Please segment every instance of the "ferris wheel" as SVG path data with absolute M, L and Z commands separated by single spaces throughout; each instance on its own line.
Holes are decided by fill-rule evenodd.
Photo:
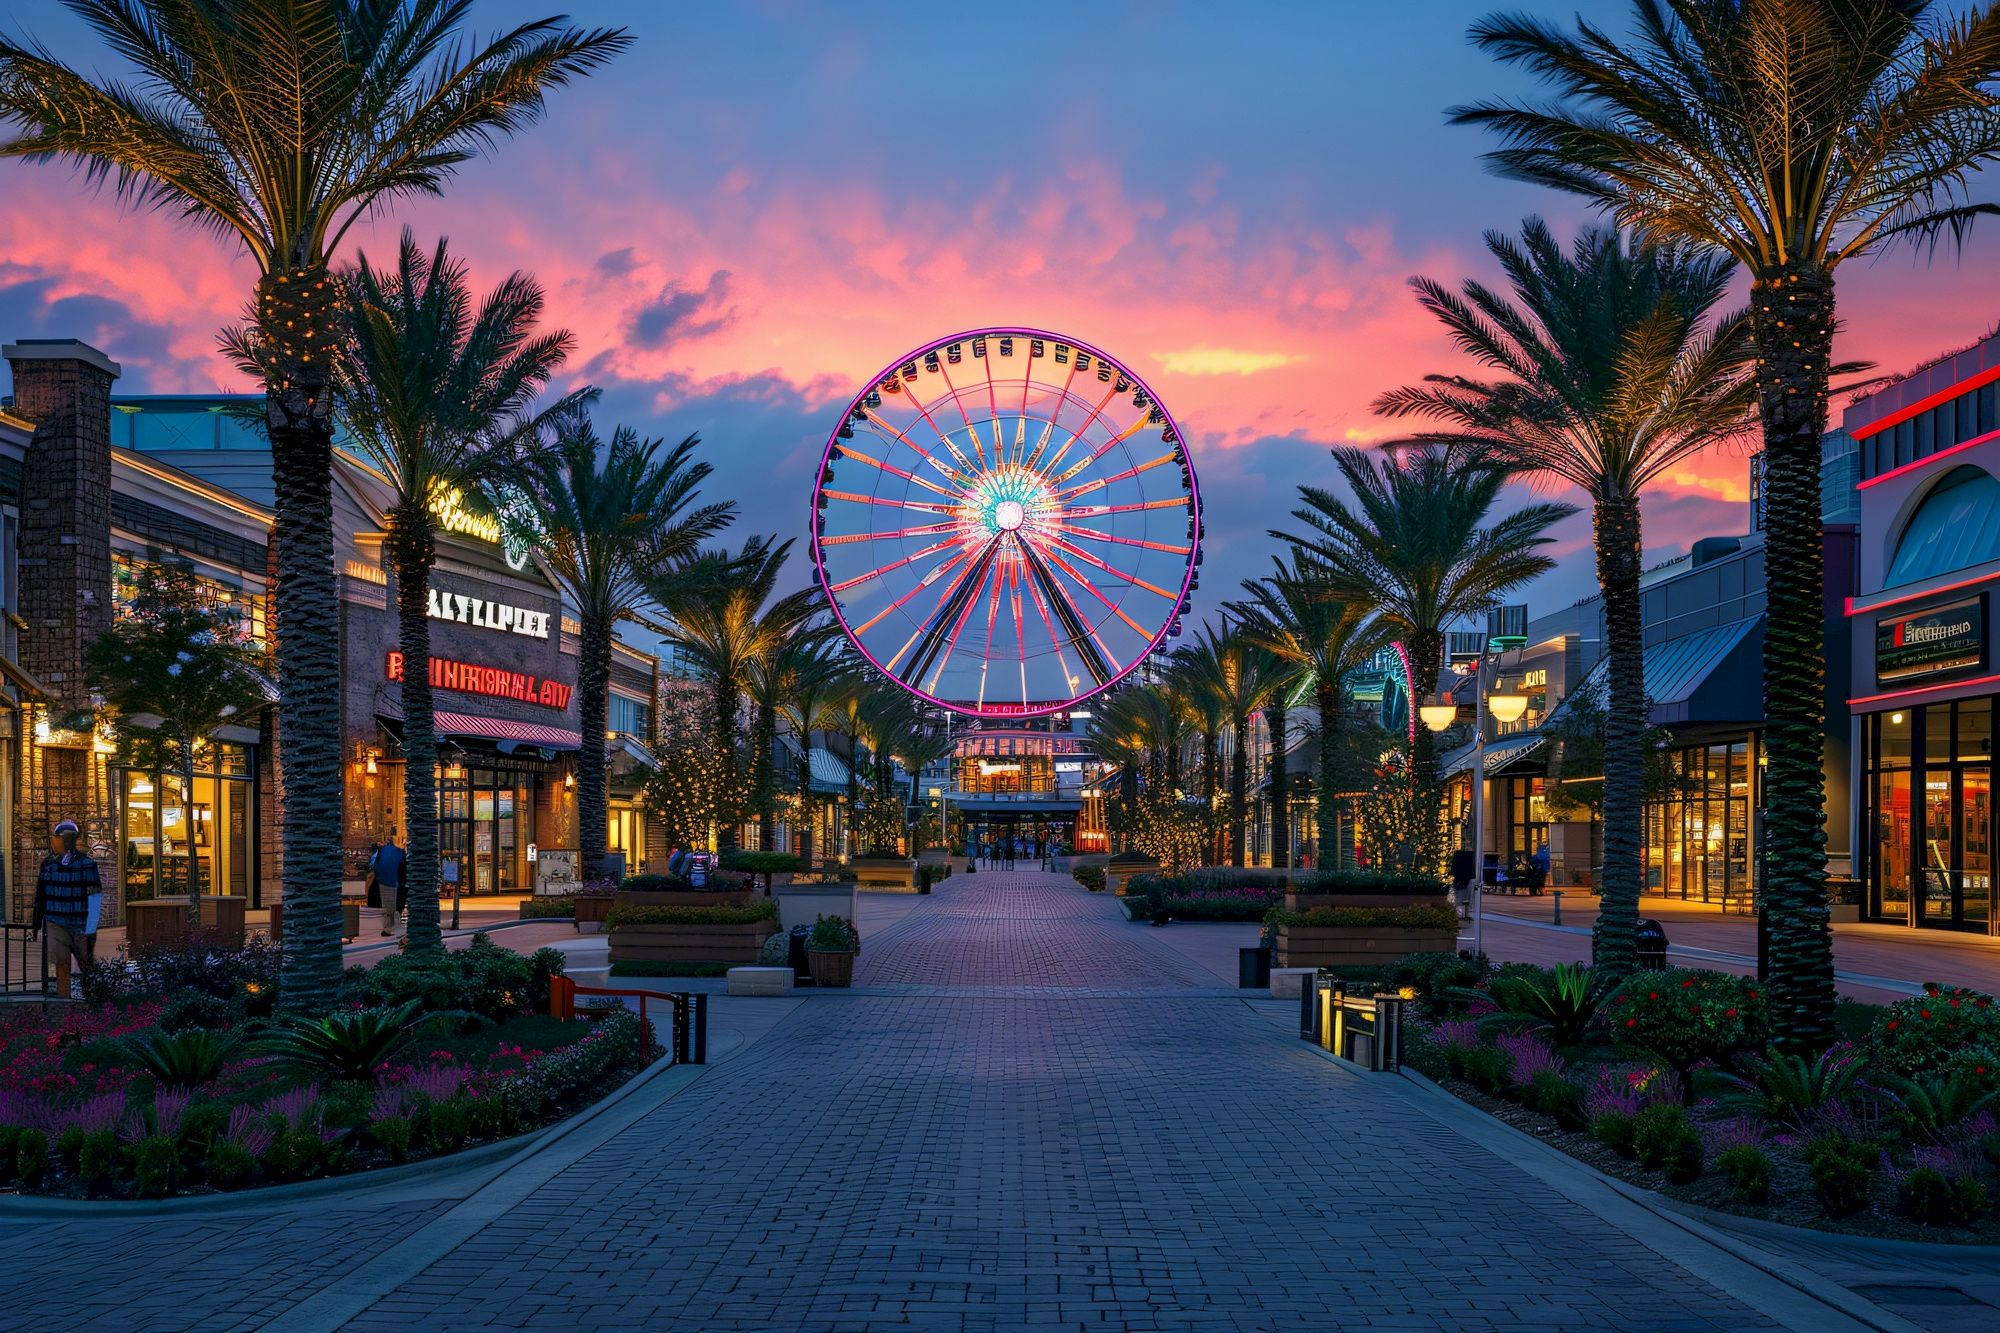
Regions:
M 885 367 L 848 405 L 826 445 L 815 484 L 812 545 L 816 570 L 837 620 L 860 652 L 890 679 L 924 700 L 975 717 L 1029 716 L 1064 709 L 1114 684 L 1178 627 L 1200 564 L 1200 496 L 1186 445 L 1165 407 L 1135 372 L 1093 346 L 1051 332 L 991 327 L 932 341 Z

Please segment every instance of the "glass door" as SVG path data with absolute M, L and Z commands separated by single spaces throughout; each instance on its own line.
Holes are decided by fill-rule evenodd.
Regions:
M 1991 769 L 1987 766 L 1967 766 L 1961 770 L 1960 816 L 1962 823 L 1961 850 L 1963 864 L 1959 878 L 1960 898 L 1959 925 L 1983 933 L 1989 931 L 1992 915 L 1992 800 Z
M 1948 926 L 1953 922 L 1956 885 L 1953 868 L 1956 857 L 1955 814 L 1950 769 L 1927 769 L 1924 781 L 1922 843 L 1920 848 L 1922 893 L 1919 905 L 1919 925 Z

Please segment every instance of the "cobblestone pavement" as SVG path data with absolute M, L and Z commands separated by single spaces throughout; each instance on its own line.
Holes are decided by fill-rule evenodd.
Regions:
M 1116 905 L 1052 876 L 1002 873 L 960 877 L 864 945 L 860 992 L 807 998 L 756 1040 L 660 1100 L 609 1139 L 536 1177 L 533 1157 L 464 1199 L 327 1202 L 291 1210 L 0 1225 L 0 1327 L 233 1328 L 275 1319 L 363 1262 L 410 1256 L 410 1272 L 339 1307 L 319 1298 L 296 1323 L 315 1328 L 330 1307 L 353 1328 L 474 1328 L 1263 1330 L 1352 1328 L 1545 1329 L 1752 1329 L 1778 1326 L 1684 1267 L 1443 1122 L 1416 1111 L 1395 1080 L 1366 1077 L 1328 1062 L 1250 1006 L 1215 989 L 1215 975 L 1116 918 Z

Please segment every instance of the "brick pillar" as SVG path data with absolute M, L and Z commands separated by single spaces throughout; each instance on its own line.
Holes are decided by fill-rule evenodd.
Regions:
M 100 351 L 76 340 L 28 340 L 0 348 L 12 368 L 16 413 L 36 423 L 23 463 L 19 497 L 18 560 L 21 665 L 47 688 L 48 699 L 27 712 L 17 829 L 19 864 L 25 869 L 38 863 L 54 822 L 66 816 L 79 820 L 87 847 L 98 857 L 107 889 L 106 922 L 118 921 L 115 811 L 101 756 L 92 752 L 88 721 L 79 734 L 65 726 L 92 708 L 84 654 L 110 626 L 112 599 L 110 546 L 111 498 L 110 389 L 121 368 Z M 16 875 L 16 886 L 31 893 L 31 876 Z

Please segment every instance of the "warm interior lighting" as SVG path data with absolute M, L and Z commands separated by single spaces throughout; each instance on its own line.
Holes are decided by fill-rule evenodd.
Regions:
M 1890 720 L 1892 725 L 1902 725 L 1905 720 L 1905 714 L 1901 712 L 1896 712 L 1891 714 Z
M 1419 710 L 1420 719 L 1427 728 L 1434 732 L 1442 732 L 1454 724 L 1457 718 L 1457 704 L 1446 695 L 1441 694 L 1434 697 L 1434 701 L 1420 705 Z
M 573 790 L 575 785 L 575 774 L 573 772 L 564 774 L 563 783 L 565 790 Z
M 378 766 L 376 757 L 371 753 L 366 757 L 364 765 L 364 772 L 370 776 L 375 776 L 378 772 Z
M 1504 724 L 1518 721 L 1525 715 L 1530 701 L 1525 694 L 1495 693 L 1487 698 L 1487 708 L 1496 721 Z

